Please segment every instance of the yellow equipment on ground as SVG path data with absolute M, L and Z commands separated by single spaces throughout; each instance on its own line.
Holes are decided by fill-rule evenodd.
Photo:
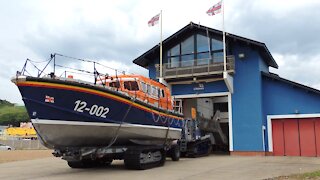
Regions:
M 23 127 L 10 127 L 4 130 L 4 135 L 11 136 L 21 137 L 23 138 L 36 137 L 36 132 L 34 128 L 32 127 L 27 127 L 29 128 Z

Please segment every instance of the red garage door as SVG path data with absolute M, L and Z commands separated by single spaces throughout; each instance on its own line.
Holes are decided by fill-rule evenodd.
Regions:
M 305 119 L 278 119 L 272 120 L 273 151 L 275 156 L 320 156 L 320 118 L 307 118 Z

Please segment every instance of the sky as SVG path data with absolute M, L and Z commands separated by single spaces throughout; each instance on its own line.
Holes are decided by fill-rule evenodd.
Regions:
M 218 30 L 222 29 L 222 15 L 208 16 L 205 12 L 219 0 L 203 0 L 199 1 L 183 0 L 119 0 L 115 1 L 97 0 L 0 0 L 0 98 L 19 104 L 23 104 L 18 88 L 9 80 L 22 68 L 26 58 L 36 61 L 42 61 L 48 59 L 51 53 L 58 53 L 79 58 L 95 60 L 113 68 L 119 68 L 134 73 L 148 75 L 146 70 L 132 63 L 134 59 L 157 44 L 160 39 L 160 26 L 148 27 L 147 22 L 162 10 L 163 14 L 163 38 L 168 37 L 192 21 Z M 270 71 L 276 73 L 285 78 L 320 90 L 320 10 L 320 0 L 314 0 L 232 0 L 225 0 L 225 28 L 227 32 L 265 43 L 279 66 L 279 69 L 270 68 Z M 67 60 L 57 58 L 62 64 L 67 64 Z M 89 67 L 83 64 L 76 66 Z

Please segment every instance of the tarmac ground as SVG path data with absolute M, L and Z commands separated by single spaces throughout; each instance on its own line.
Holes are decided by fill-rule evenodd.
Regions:
M 18 161 L 1 163 L 0 166 L 0 180 L 8 179 L 12 180 L 29 179 L 37 180 L 44 179 L 75 179 L 79 180 L 84 179 L 129 179 L 131 180 L 150 179 L 154 180 L 161 179 L 171 180 L 176 179 L 244 179 L 265 179 L 285 175 L 296 174 L 318 170 L 320 169 L 320 159 L 313 157 L 279 157 L 269 156 L 265 157 L 255 156 L 248 157 L 240 156 L 218 155 L 210 155 L 212 156 L 197 158 L 182 158 L 177 162 L 167 159 L 166 164 L 162 167 L 155 168 L 147 170 L 126 170 L 122 161 L 115 161 L 109 166 L 100 168 L 78 169 L 69 168 L 66 161 L 53 157 L 48 157 L 40 159 Z

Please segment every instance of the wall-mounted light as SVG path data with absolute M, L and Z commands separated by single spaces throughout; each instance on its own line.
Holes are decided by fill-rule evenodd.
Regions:
M 245 54 L 243 53 L 239 53 L 238 55 L 239 59 L 244 59 L 245 58 Z

